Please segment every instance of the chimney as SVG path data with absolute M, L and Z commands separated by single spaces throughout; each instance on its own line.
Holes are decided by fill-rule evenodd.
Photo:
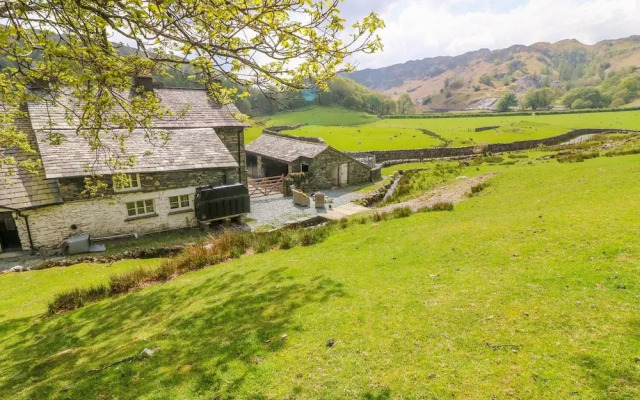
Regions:
M 57 83 L 57 77 L 47 77 L 43 76 L 32 80 L 28 85 L 29 88 L 33 90 L 46 90 L 50 89 L 50 85 L 53 83 Z
M 138 91 L 139 89 L 143 92 L 153 92 L 153 80 L 152 75 L 143 74 L 139 74 L 134 77 L 134 90 Z

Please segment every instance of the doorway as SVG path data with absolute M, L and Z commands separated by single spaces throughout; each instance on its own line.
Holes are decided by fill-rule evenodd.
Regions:
M 11 212 L 0 213 L 0 248 L 4 251 L 12 251 L 21 250 L 22 248 L 16 224 Z
M 332 181 L 332 185 L 339 187 L 347 186 L 348 182 L 348 163 L 337 165 L 333 166 L 331 171 Z

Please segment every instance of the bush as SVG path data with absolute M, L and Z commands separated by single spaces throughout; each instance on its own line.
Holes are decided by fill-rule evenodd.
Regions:
M 478 184 L 477 184 L 472 187 L 471 188 L 471 193 L 472 195 L 476 195 L 481 192 L 485 189 L 490 186 L 489 182 L 483 182 Z
M 561 163 L 569 163 L 582 162 L 585 160 L 599 157 L 599 152 L 591 152 L 589 153 L 575 153 L 559 154 L 556 156 L 556 160 Z
M 397 208 L 392 211 L 392 217 L 395 218 L 403 218 L 411 216 L 413 212 L 410 207 L 399 207 L 401 208 Z
M 419 212 L 429 212 L 448 211 L 453 211 L 454 209 L 454 204 L 450 202 L 439 202 L 430 206 L 424 207 L 420 209 L 419 208 Z

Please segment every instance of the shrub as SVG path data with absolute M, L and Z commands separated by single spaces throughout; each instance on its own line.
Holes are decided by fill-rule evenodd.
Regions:
M 524 154 L 510 154 L 509 153 L 508 158 L 513 159 L 521 159 L 528 158 L 528 155 Z
M 609 152 L 604 155 L 608 157 L 618 156 L 640 154 L 640 148 L 633 148 L 635 149 L 618 150 L 614 150 Z
M 447 211 L 453 211 L 454 207 L 453 203 L 449 202 L 438 202 L 434 204 L 420 209 L 419 208 L 419 212 L 428 212 Z
M 372 219 L 375 222 L 379 222 L 387 219 L 388 215 L 388 213 L 384 212 L 379 212 L 377 211 L 373 214 Z
M 481 183 L 480 183 L 471 187 L 471 194 L 474 195 L 475 195 L 481 192 L 490 185 L 488 182 L 483 182 Z
M 574 153 L 560 154 L 556 155 L 556 160 L 561 163 L 569 163 L 582 162 L 585 160 L 599 157 L 599 152 L 591 152 L 589 153 Z
M 299 241 L 302 246 L 309 246 L 320 242 L 324 240 L 328 236 L 329 230 L 324 225 L 323 227 L 311 228 L 304 229 L 300 232 Z
M 123 273 L 118 275 L 114 275 L 110 277 L 109 288 L 109 292 L 112 294 L 119 294 L 128 292 L 132 289 L 140 286 L 151 275 L 148 270 L 140 268 L 135 270 Z
M 401 208 L 397 208 L 392 211 L 392 217 L 395 218 L 403 218 L 411 216 L 413 212 L 410 207 L 399 207 Z

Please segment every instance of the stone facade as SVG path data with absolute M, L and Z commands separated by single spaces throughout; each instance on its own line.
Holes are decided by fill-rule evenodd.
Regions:
M 195 187 L 205 185 L 214 185 L 238 182 L 238 170 L 235 168 L 228 168 L 224 169 L 215 169 L 188 171 L 180 171 L 163 173 L 143 174 L 136 174 L 139 176 L 140 188 L 135 192 L 152 192 L 160 190 L 168 190 L 189 187 Z M 85 188 L 84 177 L 77 178 L 62 178 L 58 180 L 60 195 L 65 202 L 86 199 L 82 194 Z M 111 176 L 104 177 L 105 182 L 108 186 L 101 194 L 111 196 L 118 194 L 114 191 Z
M 247 172 L 246 174 L 247 167 L 244 140 L 244 127 L 223 127 L 225 128 L 216 127 L 215 131 L 218 136 L 237 162 L 238 162 L 239 166 L 238 170 L 240 174 L 240 181 L 247 186 Z
M 313 178 L 312 184 L 314 188 L 321 189 L 328 189 L 335 185 L 332 179 L 335 168 L 340 168 L 341 165 L 348 164 L 348 169 L 347 182 L 342 182 L 342 186 L 363 184 L 361 183 L 371 182 L 371 168 L 335 149 L 329 147 L 310 161 L 309 169 Z
M 194 197 L 196 188 L 193 186 L 176 189 L 147 192 L 140 191 L 109 196 L 97 199 L 66 202 L 62 204 L 48 206 L 31 210 L 24 210 L 22 214 L 27 216 L 33 243 L 35 249 L 57 250 L 65 238 L 83 233 L 87 233 L 94 237 L 101 237 L 132 233 L 148 233 L 194 226 L 196 222 L 193 206 Z M 128 216 L 126 203 L 143 200 L 154 200 L 154 212 L 151 216 L 132 217 Z M 169 197 L 190 194 L 190 208 L 170 210 Z M 28 233 L 24 217 L 16 220 L 23 249 L 30 249 Z

